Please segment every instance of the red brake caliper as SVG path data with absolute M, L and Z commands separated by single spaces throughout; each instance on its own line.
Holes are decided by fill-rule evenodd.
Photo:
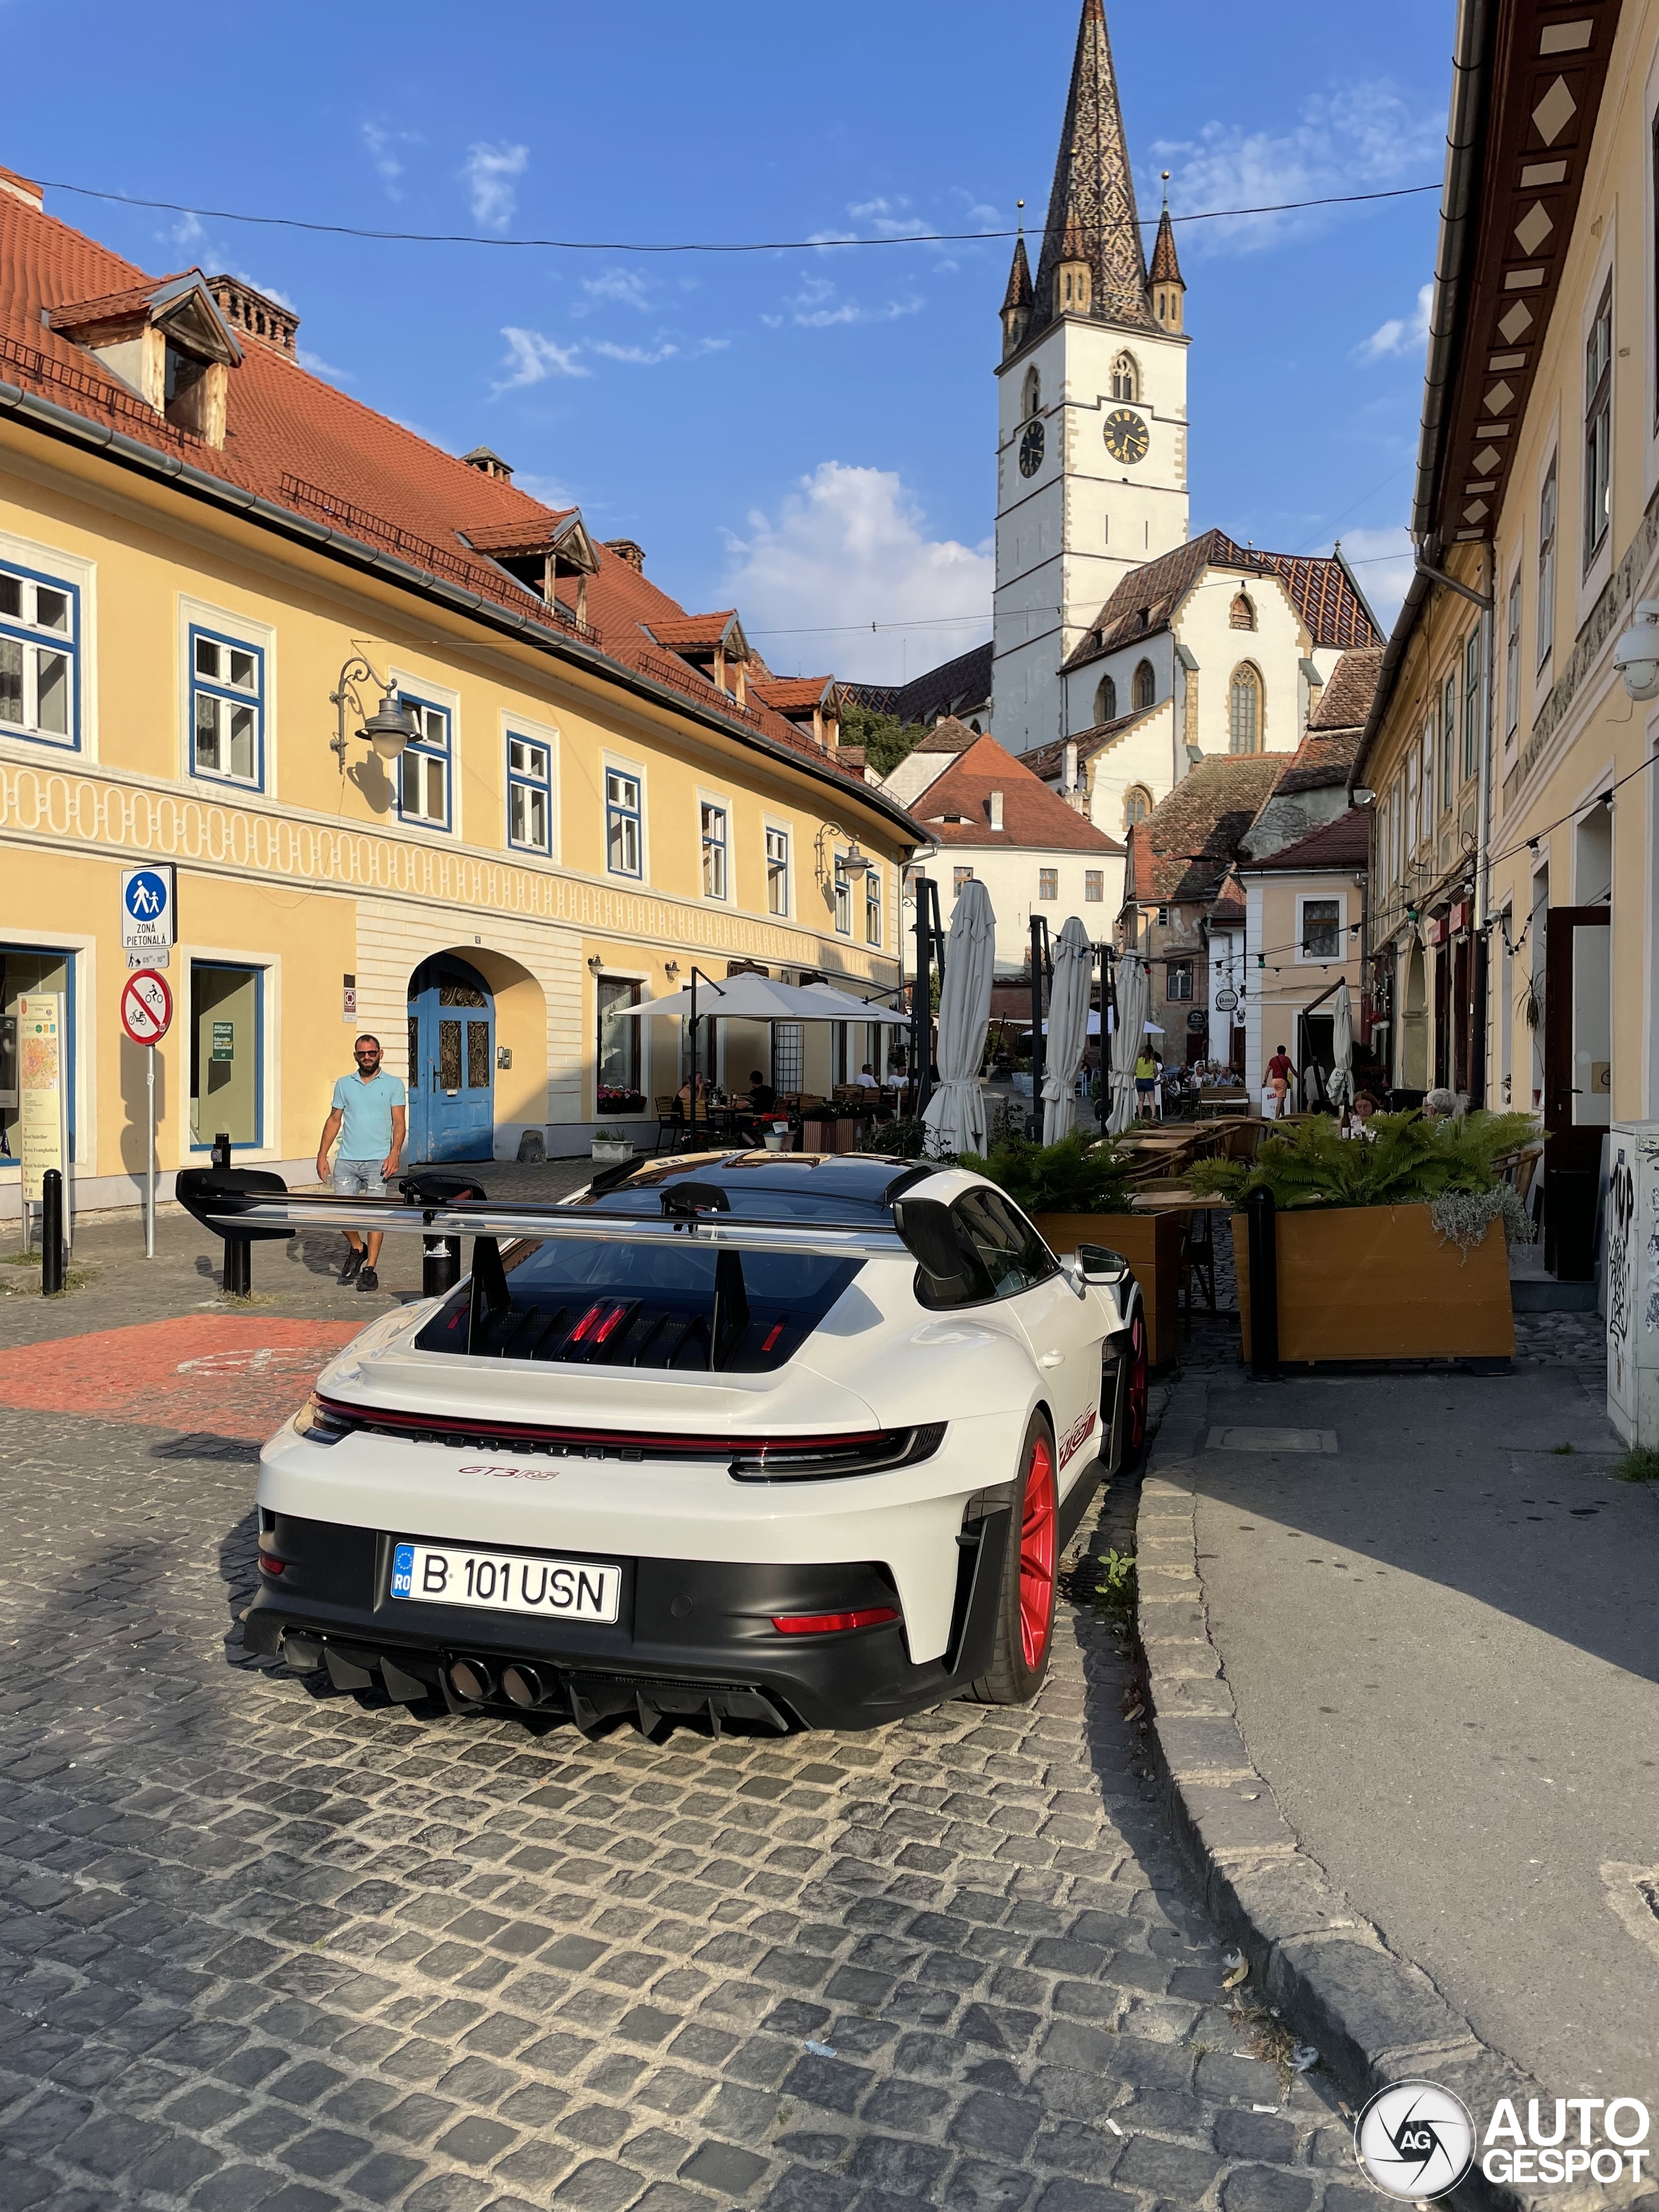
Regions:
M 1024 1665 L 1034 1670 L 1042 1661 L 1050 1631 L 1056 1558 L 1056 1502 L 1054 1455 L 1047 1437 L 1039 1435 L 1034 1441 L 1024 1492 L 1024 1513 L 1020 1534 L 1019 1580 L 1020 1632 Z

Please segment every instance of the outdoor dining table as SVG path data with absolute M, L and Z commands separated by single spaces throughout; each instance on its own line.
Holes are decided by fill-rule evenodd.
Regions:
M 1182 1188 L 1138 1193 L 1132 1202 L 1134 1212 L 1176 1213 L 1182 1217 L 1180 1268 L 1183 1293 L 1183 1311 L 1189 1319 L 1193 1310 L 1192 1286 L 1195 1278 L 1205 1290 L 1207 1311 L 1213 1316 L 1217 1311 L 1215 1284 L 1215 1249 L 1210 1215 L 1217 1210 L 1231 1211 L 1231 1200 L 1218 1194 L 1199 1194 Z

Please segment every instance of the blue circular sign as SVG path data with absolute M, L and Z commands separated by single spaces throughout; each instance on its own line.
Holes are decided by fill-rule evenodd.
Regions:
M 166 878 L 155 871 L 142 870 L 134 872 L 126 884 L 124 897 L 127 912 L 134 921 L 142 922 L 159 921 L 166 913 L 168 902 L 168 886 Z

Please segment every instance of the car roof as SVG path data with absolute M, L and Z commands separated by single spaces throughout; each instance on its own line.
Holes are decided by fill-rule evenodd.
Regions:
M 679 1181 L 716 1187 L 727 1194 L 732 1214 L 741 1216 L 752 1206 L 772 1218 L 787 1211 L 793 1200 L 817 1218 L 854 1221 L 889 1212 L 894 1198 L 938 1172 L 932 1164 L 879 1155 L 778 1153 L 764 1151 L 681 1156 L 640 1164 L 603 1190 L 576 1200 L 574 1204 L 625 1212 L 653 1202 Z

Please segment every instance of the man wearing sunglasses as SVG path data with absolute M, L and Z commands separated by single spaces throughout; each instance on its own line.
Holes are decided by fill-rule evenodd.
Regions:
M 329 1152 L 337 1135 L 341 1145 L 331 1174 L 335 1195 L 377 1198 L 384 1195 L 386 1179 L 397 1174 L 405 1139 L 407 1113 L 404 1081 L 382 1069 L 380 1042 L 369 1034 L 355 1040 L 356 1074 L 340 1077 L 334 1086 L 331 1110 L 320 1139 L 317 1164 L 319 1182 L 331 1182 Z M 376 1266 L 383 1233 L 369 1231 L 366 1244 L 356 1231 L 346 1231 L 349 1249 L 339 1280 L 343 1284 L 356 1279 L 360 1292 L 379 1290 Z

